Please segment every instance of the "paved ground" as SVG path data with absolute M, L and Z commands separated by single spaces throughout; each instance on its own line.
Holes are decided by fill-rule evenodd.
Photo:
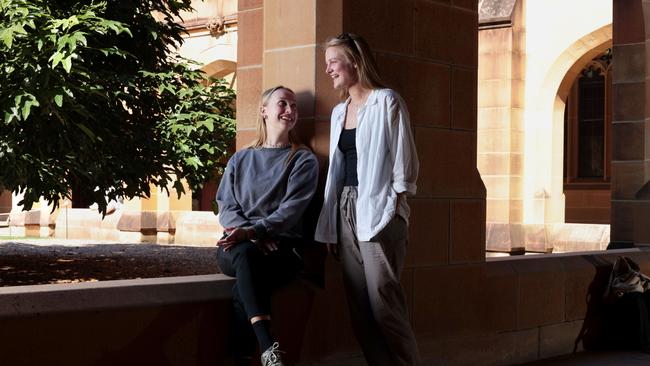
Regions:
M 0 236 L 0 286 L 12 286 L 80 282 L 126 279 L 197 275 L 219 273 L 216 261 L 216 247 L 194 247 L 170 245 L 136 244 L 115 243 L 85 240 L 23 239 L 4 240 Z
M 577 354 L 558 357 L 526 364 L 521 366 L 650 366 L 650 354 L 639 352 L 582 352 Z

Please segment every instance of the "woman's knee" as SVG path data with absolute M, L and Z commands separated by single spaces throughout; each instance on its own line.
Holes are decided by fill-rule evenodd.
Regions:
M 232 258 L 233 263 L 234 263 L 236 267 L 239 263 L 248 262 L 255 262 L 260 260 L 263 256 L 263 254 L 257 246 L 256 244 L 250 241 L 244 241 L 229 249 L 229 254 Z
M 226 250 L 219 248 L 217 255 L 217 263 L 222 272 L 223 273 L 230 276 L 236 276 L 237 268 L 242 265 L 251 261 L 255 261 L 259 251 L 255 244 L 249 241 L 244 241 Z

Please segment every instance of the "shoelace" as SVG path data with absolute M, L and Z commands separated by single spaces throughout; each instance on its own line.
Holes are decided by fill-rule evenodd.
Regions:
M 279 353 L 284 353 L 277 348 L 279 348 L 279 344 L 280 343 L 276 342 L 264 353 L 268 352 L 268 356 L 271 362 L 275 363 L 278 362 L 279 358 Z

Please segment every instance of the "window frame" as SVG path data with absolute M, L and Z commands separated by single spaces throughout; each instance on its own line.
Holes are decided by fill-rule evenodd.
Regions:
M 611 144 L 612 129 L 611 125 L 612 117 L 611 106 L 612 84 L 612 68 L 610 60 L 602 55 L 588 63 L 573 83 L 566 101 L 565 116 L 565 146 L 564 151 L 565 155 L 564 164 L 564 189 L 600 189 L 611 189 L 611 155 L 612 151 Z M 580 136 L 578 115 L 579 105 L 579 95 L 579 81 L 583 76 L 583 72 L 591 68 L 604 76 L 604 128 L 603 135 L 604 145 L 603 152 L 604 156 L 603 177 L 594 178 L 580 177 L 578 173 Z

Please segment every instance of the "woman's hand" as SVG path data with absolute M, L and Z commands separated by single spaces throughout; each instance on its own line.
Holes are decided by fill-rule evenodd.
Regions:
M 397 193 L 396 206 L 397 207 L 399 207 L 401 201 L 406 200 L 407 198 L 407 193 L 405 192 L 399 192 L 401 193 Z
M 217 242 L 217 246 L 222 246 L 224 249 L 224 251 L 228 251 L 232 247 L 241 242 L 250 239 L 249 229 L 244 228 L 240 227 L 233 228 L 225 228 L 225 232 L 229 235 L 222 239 Z
M 333 256 L 335 260 L 340 261 L 338 243 L 327 243 L 327 250 L 329 254 Z
M 271 239 L 264 239 L 262 240 L 257 240 L 256 244 L 257 244 L 258 248 L 266 255 L 270 254 L 270 253 L 275 251 L 279 249 L 278 248 L 279 240 Z

